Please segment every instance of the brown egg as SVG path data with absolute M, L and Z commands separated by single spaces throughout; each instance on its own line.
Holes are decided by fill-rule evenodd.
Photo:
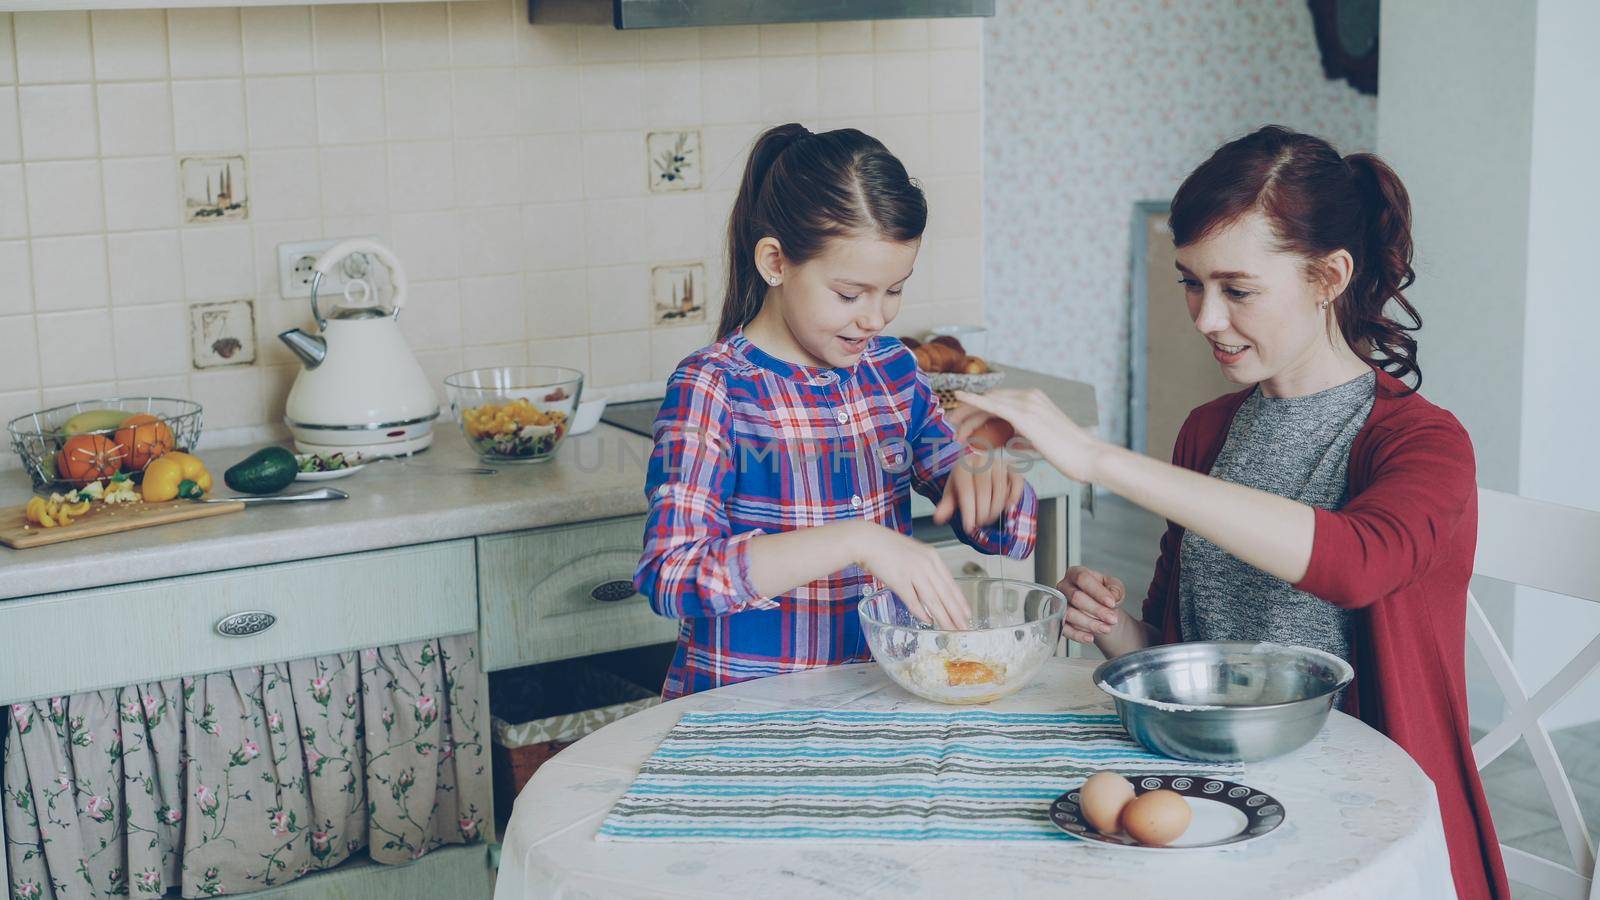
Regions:
M 1121 828 L 1136 841 L 1149 846 L 1166 846 L 1181 837 L 1190 824 L 1192 813 L 1187 801 L 1180 795 L 1170 790 L 1161 789 L 1147 792 L 1135 798 L 1122 809 Z
M 1103 834 L 1115 834 L 1119 829 L 1119 821 L 1125 806 L 1134 799 L 1134 786 L 1124 777 L 1114 772 L 1104 771 L 1090 776 L 1080 789 L 1080 808 L 1089 824 Z
M 991 418 L 982 423 L 967 439 L 968 444 L 983 450 L 1004 449 L 1012 438 L 1016 436 L 1016 432 L 1009 422 L 1003 419 Z

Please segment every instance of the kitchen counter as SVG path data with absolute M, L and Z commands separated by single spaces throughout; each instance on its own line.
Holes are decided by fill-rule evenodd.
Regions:
M 497 476 L 448 473 L 429 469 L 480 465 L 456 425 L 441 419 L 432 448 L 407 463 L 376 462 L 347 478 L 321 483 L 296 482 L 291 491 L 331 485 L 350 493 L 348 501 L 253 507 L 236 513 L 23 550 L 0 548 L 0 600 L 59 592 L 639 514 L 647 510 L 642 486 L 651 440 L 602 424 L 589 433 L 567 439 L 551 462 L 535 464 L 499 464 Z M 1076 422 L 1090 428 L 1099 423 L 1092 386 L 1008 367 L 1005 387 L 1044 389 Z M 241 447 L 199 453 L 218 484 L 217 497 L 231 493 L 221 486 L 223 471 L 257 448 Z M 24 505 L 31 493 L 25 473 L 15 470 L 0 475 L 0 508 Z M 1036 465 L 1026 475 L 1041 494 L 1062 493 L 1066 479 L 1047 466 Z M 912 514 L 928 515 L 933 504 L 915 495 Z

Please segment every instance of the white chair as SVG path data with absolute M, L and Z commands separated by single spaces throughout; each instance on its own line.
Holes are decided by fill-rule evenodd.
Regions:
M 1507 702 L 1503 721 L 1473 745 L 1479 771 L 1523 738 L 1538 769 L 1570 849 L 1571 867 L 1501 844 L 1509 878 L 1566 900 L 1600 900 L 1600 878 L 1596 878 L 1595 847 L 1568 779 L 1541 718 L 1600 667 L 1600 636 L 1593 639 L 1531 696 L 1527 693 L 1505 648 L 1474 596 L 1469 592 L 1468 637 L 1482 655 Z M 1480 488 L 1475 575 L 1600 603 L 1600 513 L 1533 500 Z

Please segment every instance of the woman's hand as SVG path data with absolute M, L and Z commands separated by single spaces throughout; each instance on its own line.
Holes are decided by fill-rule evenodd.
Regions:
M 1025 479 L 1011 468 L 999 452 L 965 454 L 955 462 L 946 479 L 944 494 L 933 512 L 934 522 L 944 525 L 959 511 L 964 532 L 970 536 L 979 527 L 990 526 L 1021 499 L 1026 483 Z
M 1095 469 L 1104 444 L 1075 423 L 1041 391 L 999 389 L 980 395 L 960 391 L 955 395 L 963 406 L 948 416 L 963 441 L 979 429 L 990 416 L 1006 420 L 1025 441 L 1049 463 L 1069 477 L 1082 482 L 1095 482 Z
M 971 607 L 943 561 L 932 547 L 894 530 L 875 523 L 864 523 L 866 527 L 858 542 L 856 564 L 873 575 L 898 596 L 912 614 L 924 622 L 930 622 L 945 630 L 963 630 L 969 628 L 972 614 Z
M 1126 598 L 1126 587 L 1120 579 L 1080 566 L 1072 566 L 1056 587 L 1068 599 L 1068 607 L 1063 628 L 1070 639 L 1082 643 L 1095 642 L 1098 637 L 1110 634 L 1125 616 L 1118 608 Z

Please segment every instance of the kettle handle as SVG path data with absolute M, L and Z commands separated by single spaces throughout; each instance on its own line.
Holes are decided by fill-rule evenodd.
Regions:
M 353 238 L 341 242 L 328 249 L 316 260 L 310 301 L 314 318 L 320 328 L 325 327 L 325 321 L 318 308 L 318 291 L 322 278 L 331 272 L 333 267 L 349 256 L 358 253 L 366 253 L 377 257 L 389 270 L 394 293 L 391 303 L 393 310 L 392 316 L 397 318 L 407 296 L 407 279 L 402 265 L 397 257 L 386 247 L 374 241 L 363 238 Z

